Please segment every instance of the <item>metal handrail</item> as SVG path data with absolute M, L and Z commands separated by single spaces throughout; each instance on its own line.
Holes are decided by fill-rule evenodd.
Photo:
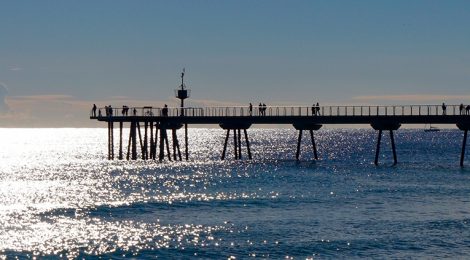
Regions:
M 97 109 L 94 115 L 93 110 L 90 110 L 90 117 L 122 116 L 123 117 L 137 116 L 144 117 L 173 117 L 177 116 L 196 117 L 244 117 L 248 116 L 269 117 L 274 117 L 291 116 L 296 117 L 311 116 L 345 116 L 349 117 L 368 116 L 420 116 L 457 115 L 469 115 L 470 111 L 467 111 L 465 105 L 463 110 L 460 110 L 460 105 L 447 105 L 445 111 L 441 105 L 395 105 L 393 106 L 313 106 L 275 106 L 259 107 L 253 106 L 251 113 L 248 106 L 209 107 L 187 107 L 183 108 L 177 107 L 168 107 L 164 114 L 165 108 L 148 106 L 142 107 L 128 107 L 127 110 L 123 107 L 107 109 L 102 107 Z

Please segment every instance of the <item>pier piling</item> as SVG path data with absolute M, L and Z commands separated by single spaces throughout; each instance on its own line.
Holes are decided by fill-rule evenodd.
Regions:
M 185 139 L 185 156 L 186 162 L 189 158 L 188 141 L 188 124 L 186 124 L 184 125 Z
M 301 145 L 302 133 L 303 130 L 299 130 L 298 140 L 297 145 L 296 156 L 296 160 L 299 160 L 301 150 L 300 149 Z
M 468 130 L 464 130 L 464 133 L 462 146 L 460 162 L 460 166 L 463 167 L 464 165 L 465 151 L 466 147 L 467 137 Z
M 114 148 L 113 127 L 113 123 L 114 122 L 110 121 L 108 123 L 108 160 L 113 160 L 114 158 Z
M 237 135 L 238 139 L 238 158 L 241 159 L 242 159 L 241 143 L 241 129 L 236 130 L 238 131 Z
M 137 120 L 136 124 L 138 133 L 139 141 L 141 152 L 141 158 L 144 159 L 145 159 L 145 157 L 143 145 L 142 136 L 140 126 L 140 124 Z
M 122 140 L 123 142 L 123 122 L 121 122 L 123 121 L 119 122 L 119 155 L 118 159 L 121 160 L 123 159 Z
M 133 160 L 137 160 L 137 142 L 136 131 L 137 125 L 136 121 L 132 121 L 131 123 L 131 127 L 130 131 L 132 147 L 131 149 L 132 151 L 131 159 Z
M 154 123 L 152 122 L 150 122 L 150 155 L 150 159 L 155 159 L 154 154 L 154 145 L 155 147 L 154 140 L 153 130 L 154 128 Z
M 145 130 L 144 128 L 144 144 L 143 149 L 144 153 L 143 154 L 143 158 L 144 160 L 148 160 L 148 123 L 146 120 L 144 123 Z
M 228 128 L 226 131 L 226 137 L 225 139 L 222 153 L 221 160 L 224 160 L 225 158 L 226 150 L 229 137 L 230 131 Z
M 375 122 L 371 124 L 372 128 L 379 131 L 378 134 L 377 146 L 376 151 L 374 163 L 377 167 L 378 163 L 378 159 L 380 151 L 381 142 L 382 134 L 383 130 L 389 130 L 390 134 L 390 138 L 392 149 L 393 157 L 393 161 L 394 161 L 393 165 L 397 165 L 397 159 L 396 150 L 393 131 L 398 130 L 402 124 L 394 123 Z
M 394 135 L 392 130 L 388 131 L 390 132 L 390 135 L 392 150 L 394 162 L 394 166 L 395 165 L 397 164 L 397 160 L 396 149 L 394 139 Z
M 305 123 L 307 124 L 293 124 L 294 128 L 299 131 L 299 133 L 297 143 L 296 156 L 296 160 L 300 160 L 301 148 L 301 144 L 302 140 L 303 130 L 308 130 L 310 134 L 313 152 L 314 159 L 318 161 L 318 156 L 315 139 L 314 138 L 314 134 L 313 132 L 318 130 L 323 126 L 319 124 Z
M 240 159 L 238 157 L 238 145 L 237 140 L 238 142 L 237 135 L 237 130 L 235 129 L 233 129 L 234 139 L 234 152 L 235 158 L 236 160 Z
M 228 142 L 230 134 L 230 133 L 233 129 L 233 138 L 234 156 L 235 160 L 243 159 L 242 158 L 242 135 L 241 130 L 243 129 L 245 137 L 246 145 L 247 145 L 248 157 L 250 159 L 252 159 L 252 155 L 251 153 L 250 146 L 248 138 L 247 129 L 252 125 L 250 124 L 245 123 L 229 124 L 222 123 L 220 124 L 219 124 L 221 128 L 227 131 L 225 139 L 222 153 L 221 160 L 225 159 Z
M 376 150 L 375 158 L 374 163 L 377 167 L 378 164 L 378 159 L 380 151 L 381 142 L 382 134 L 382 130 L 379 130 L 377 143 Z
M 314 136 L 313 131 L 314 130 L 309 130 L 311 138 L 312 146 L 314 154 L 314 159 L 317 160 L 318 160 L 317 150 Z
M 245 139 L 247 147 L 248 156 L 251 161 L 252 157 L 252 156 L 250 148 L 250 144 L 248 138 L 247 131 L 246 129 L 242 129 L 244 130 Z
M 164 137 L 165 143 L 167 150 L 167 152 L 168 160 L 171 161 L 171 155 L 170 150 L 168 137 L 166 129 L 164 129 L 160 130 L 164 133 Z

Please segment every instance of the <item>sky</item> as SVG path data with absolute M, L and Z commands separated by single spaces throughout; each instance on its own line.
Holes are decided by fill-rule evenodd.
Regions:
M 233 1 L 211 0 L 188 1 L 56 0 L 0 0 L 0 127 L 77 127 L 100 126 L 87 118 L 93 102 L 102 107 L 110 103 L 114 106 L 177 105 L 173 90 L 179 86 L 181 69 L 186 68 L 186 84 L 192 91 L 188 106 L 242 105 L 263 102 L 269 105 L 308 105 L 319 101 L 321 105 L 338 104 L 438 104 L 444 102 L 451 104 L 470 103 L 470 1 L 400 0 L 314 1 L 243 0 Z

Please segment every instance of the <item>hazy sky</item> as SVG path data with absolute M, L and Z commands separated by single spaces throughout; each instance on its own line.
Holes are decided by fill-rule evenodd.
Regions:
M 187 84 L 192 90 L 192 105 L 235 103 L 243 104 L 262 101 L 268 104 L 310 104 L 315 100 L 323 104 L 344 103 L 438 103 L 444 101 L 451 103 L 470 102 L 470 1 L 395 0 L 385 1 L 277 1 L 273 0 L 225 1 L 120 1 L 116 0 L 70 1 L 35 1 L 1 0 L 0 7 L 0 96 L 2 110 L 8 114 L 3 116 L 0 125 L 41 126 L 81 126 L 89 123 L 86 118 L 90 104 L 104 105 L 108 103 L 119 105 L 177 103 L 172 100 L 173 89 L 179 85 L 179 75 L 182 68 L 186 68 Z M 62 112 L 60 116 L 47 117 L 58 111 Z

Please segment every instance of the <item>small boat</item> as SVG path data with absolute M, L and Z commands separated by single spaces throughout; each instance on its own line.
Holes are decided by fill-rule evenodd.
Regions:
M 426 124 L 425 127 L 424 131 L 427 132 L 437 132 L 441 130 L 437 127 L 430 126 L 432 125 L 430 123 L 428 128 L 427 126 L 426 128 Z

